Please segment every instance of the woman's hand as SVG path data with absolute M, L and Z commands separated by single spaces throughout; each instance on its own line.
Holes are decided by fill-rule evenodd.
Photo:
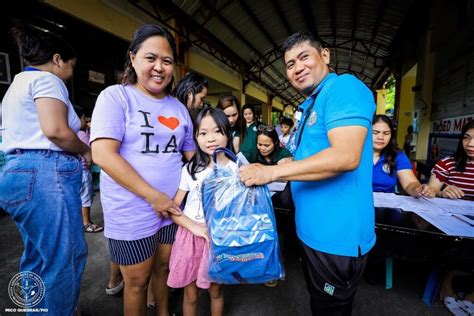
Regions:
M 424 184 L 417 187 L 413 190 L 415 194 L 411 196 L 418 197 L 423 197 L 434 198 L 436 195 L 435 190 L 426 184 Z
M 196 222 L 192 221 L 194 222 L 189 226 L 189 229 L 195 236 L 204 238 L 207 242 L 208 243 L 210 242 L 209 235 L 208 237 L 207 227 L 204 223 L 200 223 Z
M 174 215 L 179 216 L 181 215 L 181 211 L 179 207 L 165 194 L 158 191 L 154 191 L 152 195 L 146 198 L 147 201 L 158 214 L 166 218 L 169 218 L 170 214 Z
M 464 198 L 464 192 L 459 188 L 453 185 L 447 185 L 443 190 L 438 193 L 438 196 L 443 198 L 456 199 L 461 199 L 463 196 Z
M 82 155 L 83 159 L 84 158 L 87 169 L 90 169 L 91 166 L 93 161 L 92 158 L 92 156 L 91 151 L 89 151 Z

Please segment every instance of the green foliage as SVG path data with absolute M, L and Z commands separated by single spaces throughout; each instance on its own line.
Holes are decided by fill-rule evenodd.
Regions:
M 386 94 L 386 98 L 385 111 L 394 109 L 395 97 L 395 92 L 396 80 L 393 75 L 390 75 L 385 84 Z

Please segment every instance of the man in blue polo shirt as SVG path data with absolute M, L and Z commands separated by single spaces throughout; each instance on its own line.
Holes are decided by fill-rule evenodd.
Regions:
M 352 304 L 367 258 L 367 252 L 375 245 L 374 220 L 374 208 L 372 190 L 372 143 L 371 120 L 375 110 L 373 94 L 360 80 L 349 74 L 339 76 L 329 71 L 330 51 L 324 47 L 309 33 L 295 33 L 288 38 L 282 46 L 288 79 L 294 87 L 308 97 L 300 107 L 302 114 L 295 140 L 295 161 L 283 165 L 267 166 L 252 164 L 241 168 L 241 180 L 247 185 L 257 185 L 279 180 L 290 180 L 296 211 L 296 229 L 304 250 L 304 271 L 313 314 L 329 315 L 351 315 Z

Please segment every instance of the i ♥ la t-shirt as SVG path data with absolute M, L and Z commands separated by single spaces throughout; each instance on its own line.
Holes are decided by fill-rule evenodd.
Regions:
M 167 96 L 162 99 L 155 99 L 145 95 L 131 85 L 114 85 L 105 89 L 98 97 L 91 121 L 91 143 L 100 138 L 111 138 L 121 142 L 119 153 L 149 184 L 159 191 L 164 193 L 173 199 L 178 187 L 181 173 L 182 161 L 182 152 L 195 150 L 192 121 L 185 106 L 173 97 Z M 151 236 L 157 232 L 159 228 L 169 223 L 158 216 L 149 203 L 142 198 L 132 193 L 113 180 L 106 172 L 102 171 L 100 180 L 101 200 L 104 216 L 105 228 L 104 235 L 109 238 L 121 240 L 136 240 Z

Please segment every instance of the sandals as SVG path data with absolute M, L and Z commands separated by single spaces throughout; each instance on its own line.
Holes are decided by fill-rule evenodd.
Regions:
M 264 285 L 268 287 L 276 287 L 278 284 L 278 280 L 273 280 L 271 281 L 265 282 Z
M 116 287 L 112 288 L 107 287 L 106 290 L 105 289 L 107 295 L 115 295 L 119 293 L 123 290 L 124 286 L 124 284 L 123 279 Z
M 457 300 L 456 298 L 452 297 L 445 297 L 443 301 L 444 301 L 444 304 L 451 313 L 456 316 L 470 316 L 474 315 L 474 304 L 471 302 L 467 300 Z
M 156 303 L 154 302 L 152 303 L 148 303 L 147 305 L 147 309 L 150 310 L 155 310 L 156 308 Z
M 89 223 L 84 225 L 84 232 L 87 233 L 97 233 L 103 231 L 103 227 L 99 225 L 91 223 Z

